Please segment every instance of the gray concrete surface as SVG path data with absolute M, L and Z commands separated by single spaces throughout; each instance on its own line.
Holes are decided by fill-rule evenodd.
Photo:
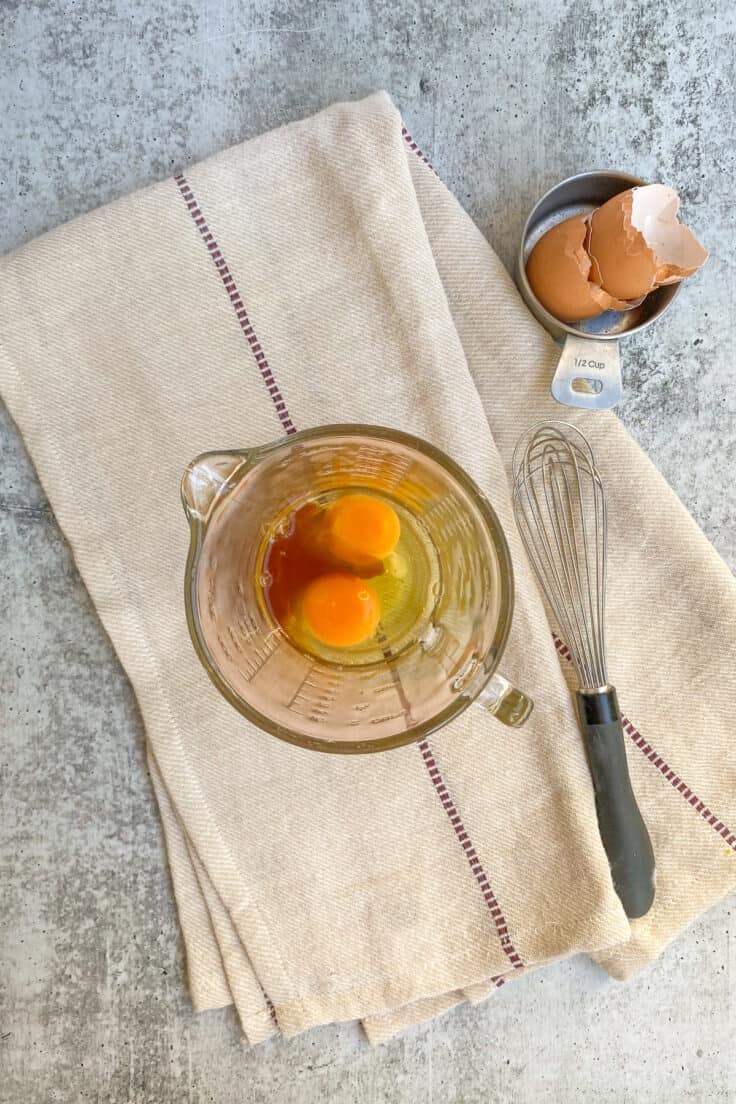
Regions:
M 734 382 L 734 181 L 736 177 L 734 4 L 547 1 L 543 4 L 478 2 L 330 4 L 293 0 L 4 0 L 0 4 L 0 250 L 11 248 L 49 227 L 251 134 L 382 86 L 390 90 L 437 169 L 509 262 L 527 207 L 547 186 L 571 172 L 596 167 L 623 168 L 679 187 L 687 217 L 714 252 L 706 270 L 686 288 L 666 321 L 625 345 L 627 398 L 620 413 L 732 566 L 736 563 L 736 386 Z M 0 755 L 0 1102 L 11 1104 L 82 1101 L 146 1104 L 369 1102 L 655 1102 L 736 1100 L 736 924 L 733 901 L 714 909 L 667 951 L 660 962 L 623 987 L 610 982 L 584 959 L 575 959 L 509 985 L 485 1006 L 455 1012 L 380 1049 L 370 1050 L 353 1024 L 250 1050 L 241 1045 L 231 1011 L 193 1016 L 184 989 L 181 950 L 153 801 L 142 758 L 143 733 L 137 707 L 7 415 L 0 432 L 0 688 L 2 720 Z

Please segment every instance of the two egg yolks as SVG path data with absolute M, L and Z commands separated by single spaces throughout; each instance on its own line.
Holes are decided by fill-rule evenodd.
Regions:
M 303 593 L 301 611 L 304 622 L 313 635 L 324 644 L 337 647 L 355 646 L 370 638 L 376 630 L 381 614 L 380 600 L 374 588 L 364 579 L 346 570 L 340 570 L 321 575 L 309 582 Z M 342 563 L 356 570 L 385 559 L 394 551 L 400 535 L 400 521 L 394 510 L 382 500 L 364 494 L 347 494 L 335 500 L 325 511 L 321 523 L 321 541 L 326 552 Z

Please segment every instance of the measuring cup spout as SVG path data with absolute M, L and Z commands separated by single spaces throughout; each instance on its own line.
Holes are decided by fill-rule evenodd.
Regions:
M 189 464 L 182 479 L 181 488 L 181 495 L 185 513 L 188 519 L 203 522 L 207 520 L 215 500 L 228 492 L 237 482 L 237 474 L 248 461 L 250 453 L 246 450 L 219 452 L 207 452 L 199 455 Z

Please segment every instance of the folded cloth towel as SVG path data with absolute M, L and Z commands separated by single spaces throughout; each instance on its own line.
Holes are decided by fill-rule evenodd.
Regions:
M 572 704 L 564 645 L 555 641 L 514 527 L 507 478 L 513 444 L 532 421 L 561 414 L 548 395 L 556 350 L 521 303 L 504 268 L 410 138 L 390 100 L 382 94 L 323 113 L 239 146 L 45 235 L 0 261 L 0 383 L 76 561 L 141 704 L 186 947 L 192 996 L 198 1010 L 235 1002 L 247 1038 L 253 1042 L 332 1021 L 360 1017 L 373 1042 L 463 1000 L 479 1001 L 510 977 L 576 951 L 589 951 L 618 979 L 653 959 L 682 928 L 736 885 L 736 754 L 733 743 L 736 584 L 726 567 L 614 415 L 569 413 L 593 441 L 610 500 L 609 647 L 612 673 L 625 713 L 630 773 L 657 852 L 657 898 L 651 913 L 629 925 L 614 892 L 597 828 L 592 789 Z M 355 757 L 322 755 L 287 745 L 253 728 L 218 696 L 195 657 L 185 626 L 181 584 L 188 537 L 179 501 L 179 480 L 188 461 L 201 450 L 259 444 L 301 428 L 337 421 L 382 423 L 425 437 L 461 462 L 489 496 L 509 537 L 517 581 L 517 606 L 503 671 L 533 694 L 537 707 L 525 728 L 508 730 L 479 710 L 471 710 L 429 740 L 388 753 Z

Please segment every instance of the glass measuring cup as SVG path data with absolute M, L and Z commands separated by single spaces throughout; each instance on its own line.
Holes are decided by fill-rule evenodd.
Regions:
M 270 734 L 304 747 L 331 752 L 355 753 L 389 749 L 421 739 L 476 702 L 508 726 L 522 724 L 532 710 L 532 702 L 496 672 L 510 628 L 513 605 L 513 576 L 508 546 L 493 509 L 468 475 L 448 457 L 419 438 L 380 427 L 338 424 L 295 433 L 280 442 L 248 450 L 204 453 L 190 463 L 182 480 L 182 499 L 191 530 L 185 582 L 186 617 L 196 652 L 215 686 L 241 714 Z M 377 630 L 375 649 L 360 660 L 319 657 L 298 648 L 272 617 L 262 591 L 262 550 L 283 510 L 347 489 L 371 492 L 394 501 L 399 511 L 409 514 L 436 566 L 430 600 L 419 607 L 413 631 L 396 643 Z

